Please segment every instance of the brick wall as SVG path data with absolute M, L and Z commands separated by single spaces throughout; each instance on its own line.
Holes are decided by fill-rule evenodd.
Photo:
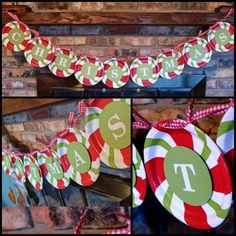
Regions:
M 177 46 L 179 42 L 184 42 L 193 36 L 196 36 L 202 27 L 196 26 L 135 26 L 101 25 L 95 26 L 91 25 L 82 26 L 63 25 L 57 26 L 53 25 L 49 26 L 40 25 L 31 27 L 30 22 L 25 22 L 32 28 L 38 30 L 41 35 L 47 36 L 55 43 L 67 48 L 72 48 L 78 54 L 90 54 L 98 56 L 103 60 L 113 57 L 122 57 L 131 60 L 136 57 L 145 55 L 156 56 L 159 49 Z M 213 2 L 209 3 L 205 2 L 190 2 L 186 3 L 182 2 L 171 2 L 167 3 L 155 2 L 140 3 L 130 2 L 125 3 L 117 2 L 94 2 L 88 3 L 84 2 L 72 3 L 44 3 L 20 2 L 17 4 L 25 4 L 31 7 L 35 11 L 65 11 L 70 10 L 83 11 L 116 11 L 120 12 L 131 11 L 151 12 L 154 11 L 199 11 L 197 12 L 205 11 L 214 12 L 216 7 L 230 4 L 223 2 Z M 37 94 L 35 74 L 44 73 L 49 71 L 47 68 L 35 69 L 27 63 L 22 53 L 13 53 L 2 47 L 2 64 L 3 68 L 2 73 L 2 79 L 3 96 L 36 96 Z M 186 66 L 184 72 L 188 74 L 201 74 L 206 73 L 208 78 L 206 96 L 233 96 L 234 82 L 234 53 L 232 51 L 227 53 L 218 53 L 214 52 L 211 60 L 206 67 L 198 69 Z

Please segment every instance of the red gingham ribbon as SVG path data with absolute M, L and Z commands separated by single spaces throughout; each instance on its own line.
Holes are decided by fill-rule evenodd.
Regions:
M 169 122 L 162 124 L 163 127 L 171 129 L 181 129 L 185 127 L 190 123 L 207 116 L 216 115 L 226 112 L 230 107 L 234 106 L 234 99 L 230 99 L 228 103 L 224 104 L 219 104 L 215 106 L 198 111 L 194 113 L 193 111 L 193 107 L 195 100 L 196 99 L 191 99 L 189 103 L 185 118 L 184 120 L 178 119 L 173 120 Z M 158 123 L 157 121 L 150 124 L 150 123 L 145 120 L 140 114 L 135 111 L 133 111 L 133 116 L 137 121 L 132 124 L 133 128 L 138 129 L 149 129 L 154 126 Z
M 75 113 L 74 112 L 70 112 L 68 118 L 68 126 L 71 127 L 78 126 L 80 124 L 81 118 L 83 118 L 86 111 L 86 107 L 90 105 L 91 105 L 94 100 L 95 99 L 88 99 L 87 101 L 83 100 L 79 101 L 78 104 L 77 108 L 78 116 L 77 118 L 73 118 L 75 117 Z

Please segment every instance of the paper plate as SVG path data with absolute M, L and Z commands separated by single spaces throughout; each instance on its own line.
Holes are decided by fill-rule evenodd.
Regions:
M 26 155 L 28 156 L 24 156 L 24 170 L 27 177 L 29 181 L 35 189 L 40 190 L 43 188 L 43 182 L 42 173 L 38 163 L 37 162 L 35 158 L 31 155 Z
M 219 226 L 225 219 L 230 209 L 232 198 L 232 183 L 227 165 L 221 152 L 215 143 L 204 133 L 192 124 L 188 124 L 184 129 L 172 129 L 164 128 L 163 125 L 171 120 L 167 120 L 159 123 L 149 131 L 145 141 L 144 156 L 146 171 L 151 188 L 157 198 L 164 207 L 179 220 L 192 227 L 202 229 L 209 229 Z
M 70 178 L 80 185 L 84 186 L 88 186 L 93 184 L 97 179 L 99 175 L 100 171 L 100 160 L 98 155 L 89 139 L 89 135 L 80 130 L 76 128 L 70 128 L 68 134 L 63 138 L 58 138 L 57 143 L 57 153 L 59 157 L 60 162 L 64 170 L 66 176 Z
M 105 85 L 111 88 L 119 88 L 123 86 L 129 81 L 129 77 L 130 73 L 129 71 L 129 67 L 125 61 L 120 59 L 113 58 L 110 60 L 108 60 L 104 62 L 104 68 L 105 72 L 104 76 L 102 80 Z
M 175 50 L 167 50 L 164 52 L 160 53 L 160 54 L 157 58 L 157 62 L 158 66 L 160 69 L 160 76 L 167 79 L 172 79 L 176 77 L 181 74 L 184 68 L 185 63 L 181 53 Z
M 208 34 L 208 41 L 212 49 L 213 49 L 219 52 L 226 52 L 232 50 L 234 47 L 234 26 L 226 22 L 218 22 L 212 27 L 211 28 Z
M 28 42 L 31 38 L 31 34 L 30 30 L 27 25 L 26 25 L 22 22 L 13 21 L 8 23 L 3 27 L 2 32 L 2 42 L 5 47 L 12 51 L 17 52 L 25 50 L 25 48 Z
M 104 66 L 103 64 L 98 58 L 89 56 L 86 56 L 81 58 L 76 62 L 75 71 L 75 76 L 78 81 L 82 84 L 86 86 L 92 86 L 97 84 L 103 79 L 104 75 Z
M 142 159 L 141 158 L 135 146 L 133 144 L 132 147 L 132 177 L 133 195 L 133 207 L 137 207 L 141 205 L 143 203 L 146 193 L 146 187 L 147 183 L 145 170 Z
M 52 73 L 58 77 L 65 78 L 71 76 L 75 71 L 75 64 L 77 60 L 77 58 L 75 54 L 71 51 L 67 49 L 62 49 L 58 48 L 56 51 L 54 60 L 53 62 L 49 64 L 49 68 Z
M 59 158 L 56 152 L 53 152 L 55 151 L 47 149 L 49 150 L 47 150 L 43 152 L 38 152 L 37 154 L 37 158 L 38 162 L 43 174 L 49 183 L 53 186 L 58 189 L 62 189 L 66 188 L 69 184 L 70 182 L 70 178 L 66 177 L 64 173 L 63 169 L 59 161 Z
M 134 60 L 130 68 L 130 72 L 133 82 L 140 86 L 145 86 L 143 87 L 149 86 L 157 82 L 159 74 L 159 69 L 157 63 L 158 62 L 151 57 L 139 57 Z
M 197 37 L 185 43 L 182 54 L 185 61 L 189 66 L 197 68 L 205 66 L 210 60 L 212 55 L 212 50 L 209 44 L 206 40 L 202 38 Z
M 130 141 L 131 137 L 130 106 L 130 99 L 95 99 L 86 109 L 84 120 L 85 127 L 85 131 L 89 136 L 89 140 L 92 144 L 102 162 L 111 167 L 120 169 L 127 168 L 131 166 L 131 147 Z
M 14 171 L 12 166 L 11 157 L 5 150 L 2 150 L 2 166 L 3 170 L 7 173 L 5 174 L 11 175 L 13 172 Z
M 219 147 L 223 153 L 225 158 L 227 162 L 229 167 L 233 170 L 234 166 L 234 107 L 230 107 L 223 117 L 220 124 L 218 129 L 216 142 Z
M 14 171 L 15 172 L 17 177 L 20 181 L 24 183 L 26 180 L 24 169 L 24 165 L 20 157 L 19 158 L 16 154 L 12 154 L 11 157 L 13 167 Z
M 34 38 L 28 41 L 24 54 L 27 61 L 27 62 L 35 67 L 43 67 L 47 66 L 51 63 L 52 63 L 55 58 L 55 49 L 50 40 L 47 39 L 43 37 L 39 37 L 36 39 Z

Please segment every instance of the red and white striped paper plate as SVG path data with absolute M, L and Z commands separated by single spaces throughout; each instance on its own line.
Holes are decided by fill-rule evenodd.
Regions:
M 190 123 L 185 127 L 181 129 L 174 129 L 164 128 L 163 125 L 171 120 L 167 120 L 159 123 L 149 131 L 145 141 L 144 156 L 146 171 L 151 188 L 156 197 L 165 208 L 178 219 L 184 223 L 192 227 L 202 229 L 207 229 L 214 228 L 220 225 L 226 218 L 230 208 L 232 199 L 232 184 L 228 168 L 221 152 L 215 143 L 204 133 L 199 129 Z M 174 177 L 171 180 L 170 176 Z

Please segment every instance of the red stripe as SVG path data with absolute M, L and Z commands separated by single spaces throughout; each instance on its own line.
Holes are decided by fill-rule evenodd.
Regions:
M 137 74 L 137 68 L 132 68 L 130 71 L 130 73 L 132 77 Z
M 104 69 L 107 70 L 111 67 L 109 64 L 104 64 Z
M 97 107 L 101 109 L 102 109 L 110 103 L 113 102 L 113 99 L 109 98 L 111 99 L 94 99 L 94 100 L 91 105 L 88 106 L 92 107 Z
M 38 67 L 39 67 L 39 64 L 37 60 L 33 58 L 32 57 L 31 63 L 33 66 Z
M 11 50 L 12 51 L 14 51 L 14 44 L 13 43 L 9 41 L 7 44 L 7 48 Z
M 121 69 L 123 68 L 125 64 L 124 61 L 118 60 L 117 59 L 118 65 Z
M 37 182 L 35 188 L 38 190 L 40 190 L 41 185 L 40 187 L 40 183 Z
M 88 62 L 95 64 L 96 62 L 96 57 L 88 56 L 87 55 Z
M 71 165 L 69 159 L 66 154 L 60 157 L 60 160 L 59 160 L 64 172 L 67 172 Z
M 57 187 L 60 189 L 64 189 L 65 188 L 64 181 L 60 179 L 61 180 L 57 180 Z
M 105 81 L 107 82 L 105 83 L 108 87 L 113 88 L 113 82 L 108 78 L 109 79 Z
M 28 176 L 30 172 L 30 166 L 28 165 L 25 166 L 25 171 Z
M 224 45 L 225 48 L 229 50 L 230 50 L 234 48 L 234 45 L 232 44 L 228 44 Z
M 207 63 L 202 61 L 201 62 L 197 62 L 197 65 L 200 67 L 202 67 L 206 65 Z
M 19 26 L 20 30 L 22 30 L 24 33 L 26 30 L 27 26 L 24 24 L 20 22 Z
M 124 83 L 127 83 L 129 79 L 129 76 L 123 76 L 120 81 Z
M 4 29 L 3 27 L 2 33 L 9 33 L 12 29 L 12 28 L 8 26 L 4 26 Z
M 184 203 L 185 212 L 184 215 L 185 220 L 187 224 L 193 227 L 201 229 L 208 229 L 212 228 L 207 222 L 207 218 L 206 214 L 202 208 L 203 207 L 197 206 L 193 206 L 186 203 Z
M 146 181 L 147 183 L 146 179 L 142 179 L 141 177 L 137 176 L 136 181 L 135 187 L 140 194 L 140 197 L 138 197 L 142 200 L 144 200 L 146 193 Z
M 10 172 L 9 169 L 6 169 L 5 173 L 6 171 L 6 175 L 7 173 L 9 176 Z
M 160 158 L 156 157 L 145 163 L 145 167 L 146 171 L 149 181 L 149 183 L 151 187 L 153 192 L 155 193 L 156 188 L 158 188 L 161 183 L 166 179 L 164 171 L 164 158 Z
M 122 155 L 124 158 L 124 162 L 127 166 L 131 166 L 131 150 L 130 146 L 126 148 L 124 148 L 120 150 Z
M 65 138 L 69 143 L 76 142 L 78 142 L 76 135 L 73 133 L 72 132 L 68 133 L 68 134 Z
M 41 164 L 40 167 L 44 176 L 46 176 L 48 172 L 46 164 L 44 163 L 45 164 Z
M 231 24 L 229 28 L 229 32 L 232 36 L 234 33 L 234 28 Z
M 95 150 L 96 150 L 97 154 L 100 154 L 103 148 L 105 142 L 104 141 L 98 128 L 96 131 L 91 134 L 89 138 L 89 142 L 91 142 L 92 143 Z
M 146 88 L 148 86 L 153 84 L 151 82 L 147 80 L 143 80 L 142 83 Z
M 80 64 L 76 64 L 75 67 L 75 73 L 79 71 L 81 71 L 82 67 L 82 65 Z
M 97 160 L 98 158 L 98 154 L 96 148 L 94 148 L 94 145 L 90 145 L 88 149 L 89 155 L 90 153 L 91 160 L 92 162 Z
M 212 183 L 213 191 L 220 192 L 227 194 L 231 192 L 232 192 L 232 188 L 231 177 L 229 172 L 228 167 L 223 157 L 223 155 L 221 155 L 218 160 L 218 166 L 217 164 L 214 168 L 210 169 L 211 176 L 212 178 Z
M 91 179 L 91 176 L 87 173 L 82 173 L 81 176 L 81 184 L 85 186 L 88 186 L 93 184 L 94 183 Z

